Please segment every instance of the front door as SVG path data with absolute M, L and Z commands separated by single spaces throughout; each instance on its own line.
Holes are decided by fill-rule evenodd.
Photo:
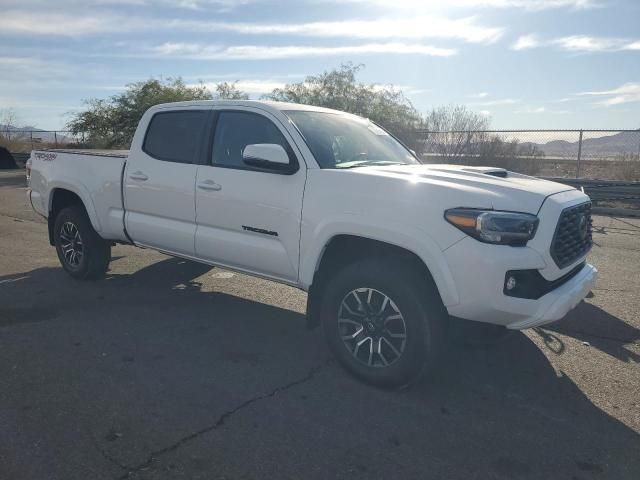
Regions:
M 126 216 L 125 221 L 128 234 L 137 244 L 187 256 L 194 256 L 195 220 L 195 181 L 197 173 L 199 156 L 204 143 L 205 127 L 210 110 L 173 110 L 157 113 L 151 118 L 142 148 L 131 154 L 128 160 L 124 177 L 124 184 Z
M 196 216 L 197 226 L 195 248 L 197 257 L 222 265 L 260 275 L 293 283 L 297 282 L 301 213 L 306 171 L 304 163 L 296 156 L 290 136 L 274 116 L 249 107 L 239 108 L 217 112 L 216 124 L 211 157 L 207 164 L 198 167 L 196 186 Z M 292 170 L 286 173 L 250 167 L 243 162 L 242 153 L 247 144 L 281 144 L 289 154 Z

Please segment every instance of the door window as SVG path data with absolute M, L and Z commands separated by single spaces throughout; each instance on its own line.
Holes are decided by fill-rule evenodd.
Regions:
M 174 111 L 157 113 L 152 118 L 148 127 L 143 146 L 143 151 L 156 159 L 173 162 L 190 164 L 197 163 L 197 156 L 202 140 L 202 136 L 206 121 L 207 112 L 203 110 L 187 110 L 185 111 Z
M 242 154 L 246 146 L 252 144 L 279 144 L 287 151 L 291 162 L 295 163 L 295 158 L 288 143 L 280 131 L 272 121 L 261 115 L 248 112 L 241 112 L 221 111 L 218 116 L 213 145 L 213 153 L 212 164 L 217 166 L 246 169 L 252 168 L 243 162 Z

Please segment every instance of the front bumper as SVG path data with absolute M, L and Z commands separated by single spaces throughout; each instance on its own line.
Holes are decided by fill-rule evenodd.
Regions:
M 542 325 L 561 319 L 589 293 L 597 277 L 597 269 L 587 263 L 580 271 L 558 287 L 537 299 L 529 299 L 506 296 L 503 290 L 505 274 L 508 270 L 527 269 L 544 269 L 546 262 L 539 252 L 529 247 L 506 247 L 484 244 L 470 238 L 466 238 L 444 252 L 455 282 L 460 302 L 454 305 L 447 305 L 449 314 L 460 318 L 505 326 L 511 329 L 524 329 Z M 581 258 L 557 275 L 562 276 L 585 259 Z
M 560 266 L 554 261 L 550 250 L 560 217 L 565 209 L 588 202 L 589 198 L 578 190 L 567 190 L 546 198 L 537 214 L 540 221 L 534 237 L 525 247 L 514 247 L 491 245 L 467 237 L 443 251 L 458 294 L 458 303 L 446 305 L 450 315 L 466 319 L 501 325 L 511 329 L 524 329 L 542 325 L 561 319 L 589 293 L 597 277 L 597 269 L 585 262 L 586 254 L 572 260 L 570 264 Z M 534 295 L 507 296 L 504 292 L 506 271 L 537 270 L 542 289 Z M 584 267 L 572 276 L 572 272 L 584 263 Z
M 544 299 L 540 304 L 538 311 L 530 317 L 507 325 L 508 328 L 518 330 L 535 327 L 550 323 L 561 319 L 571 310 L 577 306 L 588 294 L 591 290 L 597 278 L 598 271 L 592 264 L 586 264 L 579 273 L 555 290 L 535 301 L 539 302 Z

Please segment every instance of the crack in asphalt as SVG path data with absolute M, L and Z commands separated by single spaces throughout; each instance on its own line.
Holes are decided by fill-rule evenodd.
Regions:
M 128 470 L 129 468 L 127 465 L 120 463 L 117 459 L 106 452 L 103 448 L 98 449 L 103 457 L 104 458 L 111 463 L 119 467 L 124 470 Z
M 99 442 L 95 436 L 96 435 L 91 435 L 91 439 L 93 444 L 95 448 L 102 456 L 104 458 L 111 463 L 123 469 L 129 469 L 126 465 L 121 463 L 114 457 L 109 454 L 105 449 L 100 446 Z
M 182 438 L 170 445 L 161 449 L 152 452 L 144 462 L 134 466 L 128 466 L 120 464 L 117 460 L 113 459 L 103 451 L 103 455 L 110 461 L 118 465 L 128 471 L 117 479 L 121 480 L 125 480 L 130 478 L 137 473 L 150 467 L 154 461 L 163 455 L 176 450 L 195 439 L 219 428 L 233 415 L 251 405 L 266 399 L 271 398 L 280 393 L 305 383 L 313 379 L 318 372 L 334 361 L 330 359 L 321 364 L 312 367 L 304 377 L 298 379 L 277 387 L 269 392 L 249 399 L 220 415 L 214 423 Z

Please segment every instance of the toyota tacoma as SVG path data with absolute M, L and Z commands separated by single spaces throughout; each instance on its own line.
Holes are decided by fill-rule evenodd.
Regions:
M 152 107 L 143 115 L 128 151 L 33 150 L 27 166 L 29 200 L 34 210 L 48 219 L 49 240 L 67 273 L 78 279 L 98 278 L 107 271 L 114 243 L 129 244 L 291 285 L 308 292 L 307 319 L 310 326 L 322 325 L 332 351 L 347 370 L 369 383 L 391 386 L 405 385 L 435 365 L 451 321 L 461 319 L 498 328 L 521 330 L 559 320 L 590 292 L 598 271 L 585 261 L 592 245 L 589 197 L 575 188 L 497 168 L 422 164 L 415 154 L 384 129 L 365 118 L 333 110 L 294 104 L 247 101 L 205 101 L 164 104 Z

